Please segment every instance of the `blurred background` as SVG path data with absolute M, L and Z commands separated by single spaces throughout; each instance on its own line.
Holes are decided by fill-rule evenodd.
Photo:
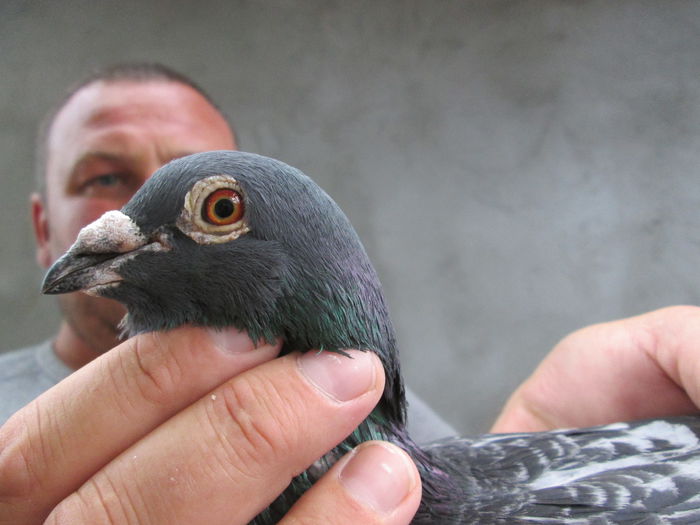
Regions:
M 565 334 L 587 324 L 627 316 L 675 303 L 700 303 L 700 181 L 700 3 L 695 1 L 570 0 L 238 1 L 2 1 L 0 11 L 0 350 L 36 343 L 51 335 L 59 323 L 54 300 L 37 292 L 43 273 L 35 262 L 27 196 L 33 190 L 33 145 L 37 123 L 68 87 L 94 67 L 124 60 L 160 61 L 194 77 L 223 107 L 236 125 L 242 149 L 279 158 L 305 171 L 335 198 L 354 223 L 383 281 L 397 329 L 408 384 L 458 429 L 467 433 L 486 431 L 508 395 Z

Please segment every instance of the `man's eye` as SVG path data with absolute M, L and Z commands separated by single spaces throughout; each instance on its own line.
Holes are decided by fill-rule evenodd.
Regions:
M 122 178 L 119 174 L 109 173 L 111 174 L 104 174 L 93 178 L 89 183 L 102 187 L 111 187 L 116 185 L 121 182 Z
M 136 189 L 132 187 L 132 176 L 127 172 L 104 172 L 91 175 L 81 184 L 77 192 L 82 195 L 88 197 L 111 198 L 117 198 L 130 197 L 130 194 Z

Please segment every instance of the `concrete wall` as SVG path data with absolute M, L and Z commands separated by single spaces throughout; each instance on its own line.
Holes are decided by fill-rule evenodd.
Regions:
M 507 396 L 561 336 L 585 324 L 626 316 L 669 304 L 700 302 L 697 265 L 700 260 L 700 46 L 700 3 L 689 1 L 442 0 L 436 1 L 276 1 L 164 2 L 25 2 L 10 0 L 0 3 L 0 310 L 0 347 L 8 349 L 43 339 L 56 328 L 55 302 L 37 294 L 42 272 L 35 265 L 26 197 L 32 188 L 32 142 L 36 123 L 64 89 L 93 66 L 128 59 L 160 60 L 196 77 L 235 119 L 244 149 L 277 157 L 304 170 L 333 195 L 355 224 L 382 277 L 397 326 L 409 383 L 459 428 L 468 432 L 485 430 Z

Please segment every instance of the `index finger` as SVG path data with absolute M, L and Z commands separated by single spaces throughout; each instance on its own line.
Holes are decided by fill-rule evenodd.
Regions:
M 0 430 L 0 515 L 10 523 L 29 523 L 43 520 L 55 505 L 131 444 L 229 378 L 275 357 L 279 351 L 279 345 L 263 344 L 257 348 L 246 334 L 230 329 L 219 331 L 184 326 L 169 332 L 148 333 L 134 337 L 79 370 L 12 416 Z

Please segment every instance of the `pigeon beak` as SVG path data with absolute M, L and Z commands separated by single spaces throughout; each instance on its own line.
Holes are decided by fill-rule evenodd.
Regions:
M 117 270 L 122 263 L 137 250 L 147 245 L 147 239 L 131 218 L 119 211 L 114 210 L 106 213 L 101 217 L 81 230 L 75 242 L 68 251 L 52 265 L 45 277 L 42 286 L 42 292 L 46 294 L 60 294 L 82 290 L 99 295 L 100 288 L 118 284 L 122 279 Z

